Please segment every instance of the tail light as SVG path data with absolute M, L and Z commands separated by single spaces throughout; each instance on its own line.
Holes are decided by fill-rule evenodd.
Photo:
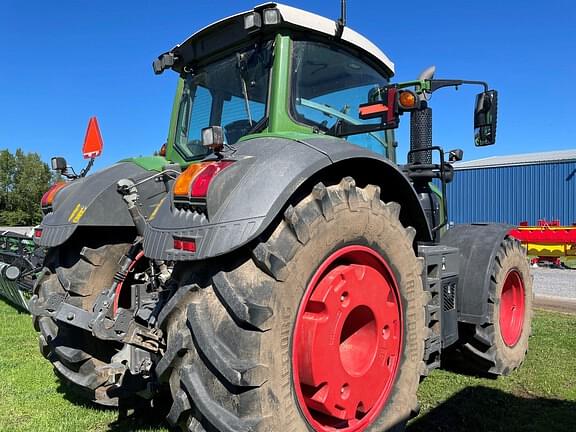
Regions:
M 52 206 L 54 199 L 58 192 L 64 188 L 68 184 L 65 182 L 57 182 L 50 187 L 46 193 L 42 196 L 41 203 L 41 208 L 44 210 L 50 210 Z
M 213 179 L 222 171 L 233 163 L 233 161 L 217 161 L 215 162 L 201 162 L 190 165 L 177 179 L 174 186 L 173 193 L 175 205 L 197 203 L 205 199 L 207 194 L 208 189 Z
M 175 238 L 174 239 L 174 249 L 179 250 L 181 250 L 189 252 L 196 252 L 196 243 L 195 239 Z

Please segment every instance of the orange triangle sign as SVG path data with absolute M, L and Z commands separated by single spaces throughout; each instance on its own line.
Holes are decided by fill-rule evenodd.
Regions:
M 96 117 L 91 117 L 88 126 L 83 147 L 83 156 L 85 159 L 89 159 L 97 157 L 102 153 L 103 146 L 103 142 Z

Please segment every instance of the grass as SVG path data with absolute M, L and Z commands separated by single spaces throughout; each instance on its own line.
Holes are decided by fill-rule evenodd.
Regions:
M 441 370 L 434 371 L 420 386 L 419 394 L 422 410 L 420 416 L 411 422 L 408 432 L 497 431 L 538 431 L 547 432 L 576 431 L 576 316 L 545 312 L 536 312 L 529 355 L 522 368 L 511 376 L 495 380 L 457 374 Z M 94 408 L 67 394 L 54 376 L 50 364 L 39 355 L 36 336 L 29 316 L 18 313 L 0 299 L 0 431 L 154 431 L 168 431 L 162 425 L 146 423 L 133 416 L 119 420 L 116 411 Z

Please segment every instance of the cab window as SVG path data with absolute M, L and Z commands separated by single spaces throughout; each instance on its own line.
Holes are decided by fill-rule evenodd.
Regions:
M 378 123 L 378 119 L 368 120 L 361 120 L 358 115 L 358 105 L 368 102 L 371 92 L 380 87 L 385 86 L 388 82 L 387 78 L 361 59 L 340 48 L 313 41 L 294 41 L 293 51 L 292 90 L 292 114 L 296 121 L 309 125 L 317 129 L 320 133 L 335 134 L 340 122 L 347 122 L 354 125 Z M 379 131 L 345 137 L 348 141 L 379 153 L 386 153 L 386 134 L 382 131 Z

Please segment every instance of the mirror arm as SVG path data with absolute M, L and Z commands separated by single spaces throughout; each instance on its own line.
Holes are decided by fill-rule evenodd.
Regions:
M 431 93 L 441 88 L 446 87 L 452 86 L 456 87 L 462 85 L 462 84 L 481 85 L 484 87 L 484 91 L 488 91 L 488 85 L 485 81 L 463 80 L 429 80 L 429 92 Z

